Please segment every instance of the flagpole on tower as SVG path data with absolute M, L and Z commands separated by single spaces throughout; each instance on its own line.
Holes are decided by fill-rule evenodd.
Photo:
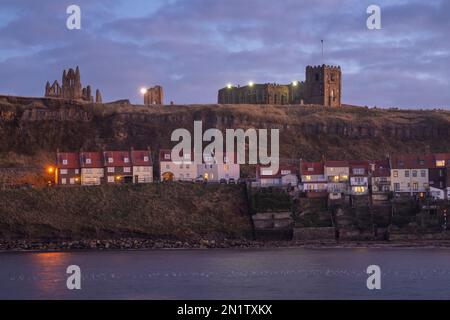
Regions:
M 324 64 L 324 40 L 321 40 L 322 54 L 322 61 Z

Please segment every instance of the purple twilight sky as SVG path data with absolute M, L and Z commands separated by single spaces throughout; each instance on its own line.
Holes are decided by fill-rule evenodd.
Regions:
M 105 101 L 128 98 L 135 103 L 143 103 L 138 88 L 160 84 L 165 88 L 165 102 L 186 103 L 216 103 L 217 90 L 229 83 L 244 85 L 247 81 L 289 83 L 293 80 L 304 80 L 305 65 L 340 64 L 343 70 L 343 102 L 356 105 L 409 107 L 417 108 L 450 107 L 450 1 L 446 0 L 377 0 L 318 0 L 103 0 L 1 0 L 0 8 L 0 94 L 28 96 L 43 96 L 45 81 L 60 80 L 63 68 L 80 66 L 83 84 L 101 89 Z M 81 30 L 67 30 L 66 25 L 66 7 L 72 4 L 80 5 L 82 24 Z M 367 7 L 372 4 L 381 6 L 382 30 L 368 30 L 366 26 Z M 321 56 L 321 39 L 325 40 L 325 56 Z

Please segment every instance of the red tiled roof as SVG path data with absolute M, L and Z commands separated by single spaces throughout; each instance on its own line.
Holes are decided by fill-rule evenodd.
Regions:
M 132 165 L 137 166 L 152 166 L 152 162 L 151 153 L 149 150 L 132 150 L 131 153 L 131 161 Z M 147 158 L 147 161 L 145 161 L 145 158 Z
M 80 168 L 79 154 L 77 153 L 57 153 L 57 167 L 60 168 L 71 169 L 75 169 Z
M 115 167 L 126 167 L 131 166 L 131 162 L 130 155 L 128 151 L 104 151 L 103 155 L 105 168 L 106 166 Z M 113 158 L 113 162 L 110 162 L 109 159 Z
M 171 150 L 169 149 L 161 149 L 160 152 L 159 158 L 161 162 L 166 161 L 166 162 L 170 162 L 171 160 Z
M 372 173 L 372 176 L 377 177 L 390 177 L 390 171 L 389 162 L 386 158 L 386 160 L 374 160 L 370 161 L 370 166 L 374 169 Z
M 262 170 L 271 166 L 267 165 L 257 165 L 256 170 L 257 170 L 256 174 L 257 178 L 280 178 L 288 174 L 293 174 L 297 175 L 298 174 L 298 170 L 297 166 L 288 164 L 280 164 L 279 167 L 278 171 L 274 174 L 268 175 L 262 175 Z M 283 171 L 287 171 L 290 173 L 283 173 Z
M 388 168 L 379 168 L 374 170 L 372 174 L 373 177 L 390 177 L 390 169 Z
M 161 149 L 160 152 L 159 156 L 160 162 L 170 162 L 172 161 L 171 156 L 172 149 Z M 191 158 L 189 159 L 182 159 L 185 160 L 187 162 L 191 161 L 192 163 L 194 160 L 194 154 L 192 151 L 191 156 Z
M 361 176 L 368 175 L 369 167 L 369 161 L 361 160 L 355 161 L 357 160 L 351 160 L 353 161 L 349 161 L 350 169 L 350 175 L 353 176 Z M 353 169 L 364 169 L 364 173 L 362 174 L 355 174 L 353 173 Z
M 81 152 L 80 154 L 81 168 L 103 168 L 102 153 L 100 152 Z M 89 164 L 87 160 L 91 160 Z
M 300 171 L 302 176 L 303 175 L 323 175 L 324 173 L 324 166 L 323 162 L 301 162 Z
M 436 164 L 435 160 L 433 155 L 401 155 L 392 157 L 391 163 L 392 165 L 392 169 L 421 169 L 434 168 Z
M 344 160 L 329 160 L 325 162 L 325 167 L 349 167 L 349 162 Z
M 437 161 L 438 160 L 450 160 L 450 153 L 435 153 L 433 154 Z

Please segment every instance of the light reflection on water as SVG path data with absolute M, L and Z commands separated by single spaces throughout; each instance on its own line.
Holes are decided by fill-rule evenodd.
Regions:
M 7 299 L 222 299 L 390 299 L 450 299 L 450 250 L 440 249 L 298 249 L 167 250 L 51 253 L 0 253 L 0 299 Z M 382 272 L 382 291 L 371 291 L 366 288 L 366 267 L 372 264 L 380 265 Z M 82 290 L 72 292 L 66 288 L 66 268 L 72 264 L 80 266 L 82 271 Z

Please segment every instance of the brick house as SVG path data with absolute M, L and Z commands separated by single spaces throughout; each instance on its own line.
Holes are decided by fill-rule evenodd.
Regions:
M 194 161 L 193 157 L 193 153 L 187 153 L 181 156 L 181 160 L 179 162 L 172 161 L 171 150 L 167 149 L 168 150 L 160 150 L 160 177 L 161 181 L 192 181 L 197 178 L 197 167 Z
M 349 162 L 340 160 L 338 161 L 326 161 L 324 166 L 324 170 L 325 178 L 328 184 L 328 193 L 346 193 L 348 189 L 349 178 L 350 170 Z
M 429 169 L 429 183 L 430 187 L 437 188 L 443 190 L 447 189 L 447 167 L 450 166 L 450 153 L 440 153 L 432 155 L 434 156 L 433 164 Z
M 435 165 L 433 155 L 407 155 L 405 156 L 398 156 L 392 157 L 390 165 L 391 169 L 391 187 L 394 193 L 398 195 L 405 194 L 416 195 L 423 197 L 428 190 L 429 192 L 429 168 L 433 168 Z
M 216 156 L 206 156 L 201 164 L 197 164 L 197 177 L 203 177 L 204 181 L 218 182 L 223 179 L 227 181 L 233 178 L 236 182 L 240 177 L 240 166 L 237 162 L 237 158 L 235 153 L 227 154 L 220 153 Z M 222 159 L 221 163 L 215 159 Z
M 99 185 L 104 183 L 104 176 L 103 156 L 101 152 L 80 152 L 80 157 L 81 181 L 81 185 Z
M 367 195 L 369 192 L 369 161 L 349 161 L 350 171 L 350 191 L 351 195 Z
M 264 187 L 273 186 L 298 186 L 298 167 L 294 165 L 288 164 L 279 164 L 278 172 L 273 172 L 268 165 L 256 165 L 256 178 L 260 186 Z
M 150 150 L 134 150 L 132 149 L 130 153 L 131 157 L 133 183 L 149 183 L 153 182 L 153 164 Z
M 106 183 L 110 184 L 114 183 L 117 184 L 128 183 L 132 183 L 133 181 L 132 165 L 131 163 L 130 152 L 126 151 L 103 151 L 103 157 L 105 172 Z
M 80 167 L 79 154 L 77 153 L 57 152 L 57 163 L 55 173 L 55 182 L 59 185 L 80 185 Z
M 388 200 L 388 196 L 391 190 L 391 173 L 389 165 L 389 160 L 380 160 L 370 161 L 370 186 L 373 200 Z
M 300 166 L 300 174 L 302 186 L 303 191 L 307 193 L 322 193 L 327 192 L 328 185 L 324 173 L 324 162 L 307 162 L 301 161 Z

